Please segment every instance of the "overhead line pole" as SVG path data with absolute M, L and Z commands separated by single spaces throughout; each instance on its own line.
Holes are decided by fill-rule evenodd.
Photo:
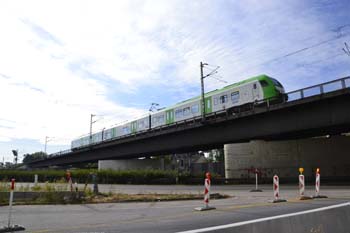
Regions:
M 200 65 L 201 85 L 201 108 L 202 122 L 205 121 L 205 117 L 206 113 L 205 108 L 205 101 L 204 84 L 204 80 L 205 78 L 215 74 L 217 73 L 217 71 L 220 67 L 218 66 L 208 74 L 204 76 L 203 73 L 203 67 L 209 64 L 201 62 L 200 61 Z
M 204 65 L 207 65 L 207 63 L 204 63 L 200 62 L 200 67 L 201 83 L 201 105 L 202 121 L 205 121 L 205 105 L 204 88 L 204 79 L 205 77 L 203 75 L 203 69 Z
M 92 114 L 91 113 L 90 122 L 90 135 L 89 133 L 90 137 L 90 145 L 92 142 L 92 124 L 96 122 L 97 121 L 93 121 L 93 117 L 96 115 Z
M 45 143 L 44 152 L 47 153 L 47 144 L 52 138 L 49 140 L 49 138 L 47 135 L 45 138 Z

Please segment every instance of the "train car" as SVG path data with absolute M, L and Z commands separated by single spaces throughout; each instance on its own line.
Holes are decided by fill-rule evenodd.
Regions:
M 210 113 L 232 108 L 234 107 L 265 100 L 266 99 L 283 100 L 285 92 L 283 86 L 276 80 L 266 75 L 261 75 L 233 84 L 229 85 L 221 89 L 212 91 L 205 94 L 205 113 Z M 185 120 L 202 115 L 201 114 L 201 97 L 199 96 L 179 103 L 174 106 L 158 112 L 152 115 L 152 128 L 154 128 L 168 124 Z
M 210 113 L 233 108 L 247 104 L 260 102 L 268 99 L 272 99 L 275 101 L 281 101 L 286 98 L 284 88 L 279 81 L 266 75 L 260 75 L 243 81 L 229 85 L 223 88 L 209 92 L 205 94 L 205 113 Z M 154 113 L 149 116 L 125 123 L 125 124 L 93 134 L 91 141 L 89 136 L 72 141 L 72 149 L 85 146 L 92 144 L 101 142 L 105 140 L 111 140 L 123 136 L 132 134 L 167 125 L 200 116 L 202 111 L 201 100 L 201 96 L 195 97 Z
M 150 126 L 150 116 L 146 116 L 142 118 L 137 120 L 136 132 L 140 132 L 144 131 L 149 130 Z
M 89 136 L 84 136 L 86 137 L 82 137 L 78 139 L 72 141 L 71 144 L 71 149 L 79 148 L 82 147 L 86 146 L 90 144 L 90 140 Z
M 154 128 L 165 125 L 166 123 L 166 111 L 164 110 L 160 110 L 162 111 L 159 111 L 151 115 L 151 128 Z

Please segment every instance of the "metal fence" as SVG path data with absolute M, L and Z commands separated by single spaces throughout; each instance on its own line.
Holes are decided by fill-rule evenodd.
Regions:
M 331 92 L 347 88 L 350 88 L 350 77 L 347 77 L 343 78 L 324 83 L 321 84 L 308 87 L 298 90 L 287 93 L 286 94 L 288 97 L 288 102 L 305 98 L 313 96 Z

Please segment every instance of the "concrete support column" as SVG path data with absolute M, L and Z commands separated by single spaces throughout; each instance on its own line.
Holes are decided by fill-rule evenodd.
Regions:
M 350 177 L 350 137 L 342 136 L 333 136 L 329 138 L 316 138 L 282 141 L 253 141 L 246 143 L 227 144 L 224 146 L 225 158 L 225 175 L 227 179 L 238 178 L 251 178 L 255 175 L 251 171 L 252 168 L 259 168 L 262 173 L 262 177 L 272 177 L 275 173 L 282 177 L 295 177 L 298 173 L 298 167 L 305 167 L 305 176 L 312 176 L 314 171 L 317 167 L 321 168 L 323 176 L 329 176 L 334 177 L 346 176 Z

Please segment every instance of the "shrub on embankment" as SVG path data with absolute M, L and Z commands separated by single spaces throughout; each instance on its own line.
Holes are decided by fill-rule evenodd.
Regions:
M 70 170 L 73 182 L 84 183 L 92 183 L 92 178 L 91 174 L 93 173 L 97 174 L 99 184 L 177 184 L 202 184 L 204 180 L 204 173 L 203 177 L 197 176 L 191 176 L 187 173 L 182 173 L 178 175 L 176 171 L 148 170 L 131 170 L 125 171 L 103 170 L 72 169 Z M 34 175 L 37 174 L 39 182 L 57 182 L 61 181 L 64 182 L 66 174 L 66 170 L 0 170 L 0 180 L 8 181 L 12 178 L 16 178 L 16 182 L 34 182 Z M 212 176 L 215 180 L 215 175 Z

